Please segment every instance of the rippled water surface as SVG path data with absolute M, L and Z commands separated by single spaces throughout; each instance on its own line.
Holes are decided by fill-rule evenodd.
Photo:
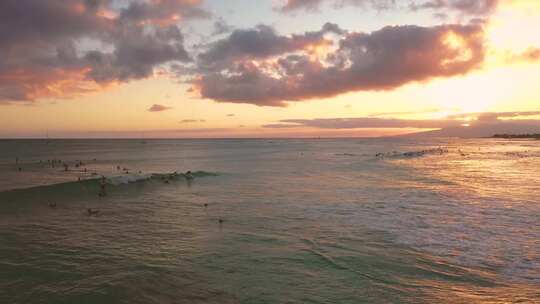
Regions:
M 540 303 L 540 141 L 429 139 L 312 139 L 306 140 L 57 140 L 51 142 L 24 140 L 0 141 L 0 303 Z M 101 175 L 106 177 L 106 196 L 99 197 Z M 192 170 L 193 180 L 181 173 Z M 100 213 L 88 216 L 88 208 Z

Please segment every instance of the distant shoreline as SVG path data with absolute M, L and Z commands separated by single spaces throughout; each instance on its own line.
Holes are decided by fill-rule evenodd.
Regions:
M 540 134 L 496 134 L 491 137 L 493 138 L 512 139 L 533 139 L 540 140 Z

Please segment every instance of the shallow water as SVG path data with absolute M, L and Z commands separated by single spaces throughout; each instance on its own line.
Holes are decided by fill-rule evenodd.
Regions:
M 428 139 L 361 139 L 311 140 L 149 140 L 145 143 L 133 140 L 108 140 L 0 141 L 0 303 L 540 303 L 540 141 Z M 189 171 L 196 172 L 192 181 L 180 175 L 166 183 L 162 176 Z M 100 175 L 107 177 L 107 197 L 98 197 Z M 445 153 L 429 152 L 404 157 L 403 152 L 427 150 L 442 147 Z M 52 169 L 52 158 L 70 164 L 67 172 L 59 162 Z M 88 217 L 87 208 L 99 210 L 99 214 Z M 82 161 L 85 165 L 75 168 L 76 161 Z M 384 157 L 375 157 L 380 152 L 389 154 Z

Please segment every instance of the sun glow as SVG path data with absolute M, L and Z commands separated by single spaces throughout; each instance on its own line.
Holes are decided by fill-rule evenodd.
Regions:
M 540 1 L 533 0 L 529 1 L 523 1 L 503 2 L 495 15 L 491 17 L 487 27 L 486 35 L 487 37 L 487 43 L 490 49 L 489 62 L 499 63 L 502 61 L 507 61 L 509 54 L 514 55 L 524 53 L 532 47 L 540 47 L 540 36 L 537 30 L 540 26 L 540 20 L 538 16 L 540 13 Z

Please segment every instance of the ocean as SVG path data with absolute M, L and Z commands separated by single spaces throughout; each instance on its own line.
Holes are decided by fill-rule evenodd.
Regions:
M 385 138 L 381 139 L 245 139 L 209 140 L 0 140 L 0 303 L 540 303 L 540 140 Z

